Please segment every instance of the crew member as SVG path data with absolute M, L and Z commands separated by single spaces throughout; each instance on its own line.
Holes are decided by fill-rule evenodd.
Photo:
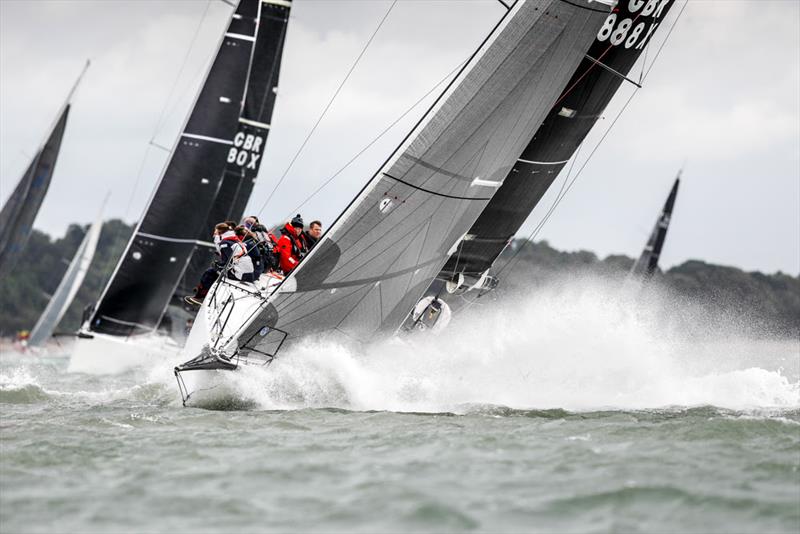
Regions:
M 300 214 L 298 214 L 280 230 L 282 234 L 277 243 L 275 248 L 278 254 L 279 263 L 280 267 L 284 274 L 288 274 L 296 267 L 307 252 L 302 237 L 304 223 Z
M 322 234 L 322 226 L 320 221 L 316 220 L 309 223 L 309 229 L 303 232 L 302 236 L 306 249 L 309 251 L 315 246 Z

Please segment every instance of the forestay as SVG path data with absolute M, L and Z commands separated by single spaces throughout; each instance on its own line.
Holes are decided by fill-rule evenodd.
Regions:
M 657 269 L 660 256 L 666 237 L 678 191 L 681 173 L 679 172 L 646 245 L 642 253 L 635 263 L 631 271 L 631 275 L 638 276 L 646 279 L 651 277 Z
M 89 228 L 81 242 L 59 285 L 33 329 L 27 344 L 31 346 L 42 345 L 51 337 L 55 329 L 71 304 L 81 285 L 89 269 L 95 253 L 103 225 L 101 210 L 93 224 Z
M 242 323 L 234 336 L 242 345 L 269 326 L 287 332 L 291 341 L 309 335 L 335 332 L 362 342 L 395 331 L 500 185 L 568 81 L 604 20 L 606 14 L 587 8 L 589 2 L 554 0 L 519 1 L 510 9 L 443 94 L 302 263 L 260 307 L 260 311 Z M 252 342 L 242 349 L 242 353 L 257 344 Z
M 157 327 L 198 242 L 199 229 L 204 225 L 221 184 L 229 150 L 233 148 L 256 31 L 260 0 L 241 0 L 231 18 L 191 112 L 175 144 L 157 187 L 89 323 L 91 331 L 117 335 L 127 335 L 151 331 Z
M 620 3 L 604 21 L 590 49 L 566 85 L 565 91 L 550 111 L 540 128 L 535 133 L 499 189 L 439 274 L 439 280 L 451 280 L 461 274 L 467 286 L 481 279 L 536 206 L 598 120 L 654 34 L 672 5 L 672 0 L 643 0 Z M 433 285 L 429 292 L 439 293 L 440 282 Z

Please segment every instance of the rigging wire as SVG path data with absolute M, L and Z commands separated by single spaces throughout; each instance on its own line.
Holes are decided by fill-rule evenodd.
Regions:
M 155 146 L 163 150 L 166 148 L 154 142 L 155 138 L 163 124 L 166 112 L 177 88 L 180 79 L 183 74 L 189 59 L 190 54 L 195 47 L 196 42 L 203 24 L 206 20 L 211 3 L 211 0 L 207 0 L 205 8 L 198 22 L 189 45 L 183 58 L 181 66 L 160 112 L 154 128 L 153 133 L 148 143 L 136 176 L 133 189 L 131 192 L 127 206 L 124 213 L 123 219 L 127 219 L 138 190 L 151 146 Z
M 297 213 L 313 198 L 332 182 L 332 181 L 386 134 L 412 111 L 421 103 L 433 93 L 465 64 L 467 60 L 464 60 L 440 80 L 428 91 L 418 99 L 408 108 L 341 167 L 334 173 L 314 191 L 303 200 L 301 204 L 289 211 L 290 212 L 286 215 L 290 217 L 292 213 Z
M 498 275 L 510 268 L 515 264 L 518 259 L 519 254 L 528 243 L 537 236 L 551 216 L 556 208 L 569 192 L 576 181 L 606 138 L 640 89 L 635 89 L 630 96 L 600 139 L 564 190 L 563 185 L 562 186 L 563 193 L 560 192 L 548 211 L 527 238 L 514 253 L 513 255 L 498 272 Z M 685 9 L 688 4 L 688 0 L 685 1 L 663 41 L 656 52 L 652 62 L 645 72 L 641 82 L 645 81 L 672 33 Z M 576 153 L 572 166 L 577 159 L 578 154 Z
M 347 73 L 337 88 L 313 126 L 290 161 L 288 165 L 262 205 L 258 212 L 258 216 L 261 216 L 275 193 L 286 177 L 308 142 L 327 113 L 340 92 L 371 44 L 396 4 L 398 0 L 394 0 L 391 4 L 368 40 L 357 57 Z

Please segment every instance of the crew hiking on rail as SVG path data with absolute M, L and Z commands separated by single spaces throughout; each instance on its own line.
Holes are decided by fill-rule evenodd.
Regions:
M 192 306 L 200 306 L 214 283 L 223 271 L 229 279 L 250 283 L 255 283 L 265 276 L 281 279 L 295 268 L 316 244 L 322 234 L 322 223 L 316 220 L 310 224 L 308 230 L 304 231 L 304 221 L 299 213 L 278 230 L 281 234 L 279 239 L 263 225 L 259 221 L 256 216 L 245 217 L 239 226 L 233 221 L 221 222 L 215 226 L 213 236 L 216 252 L 211 265 L 203 274 L 192 296 L 187 296 L 183 299 Z

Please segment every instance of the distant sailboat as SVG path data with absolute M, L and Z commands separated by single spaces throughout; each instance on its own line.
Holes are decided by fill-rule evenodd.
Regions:
M 193 259 L 208 262 L 200 251 L 214 249 L 208 221 L 220 203 L 225 205 L 224 213 L 231 213 L 246 201 L 257 169 L 269 124 L 263 122 L 267 104 L 270 114 L 274 102 L 275 50 L 282 47 L 291 2 L 287 0 L 241 0 L 232 14 L 215 56 L 154 192 L 113 274 L 89 318 L 79 333 L 70 364 L 71 371 L 116 372 L 151 355 L 175 352 L 180 348 L 165 336 L 155 335 L 166 313 L 170 301 L 179 288 Z M 275 19 L 283 20 L 278 37 L 265 34 L 276 30 L 272 23 L 260 24 L 263 16 L 265 21 Z
M 497 190 L 527 143 L 541 124 L 591 44 L 608 12 L 593 8 L 598 2 L 549 0 L 517 0 L 440 97 L 307 256 L 278 287 L 246 284 L 221 278 L 204 302 L 187 343 L 187 354 L 194 359 L 176 369 L 184 398 L 194 388 L 180 373 L 195 369 L 233 369 L 238 362 L 269 362 L 285 338 L 290 342 L 324 334 L 364 343 L 395 332 Z
M 631 276 L 649 279 L 656 271 L 658 267 L 658 263 L 665 241 L 676 199 L 682 171 L 679 171 L 674 183 L 646 245 L 642 253 L 631 269 Z
M 88 60 L 81 73 L 70 91 L 44 144 L 40 147 L 17 185 L 0 212 L 0 278 L 5 277 L 14 267 L 28 240 L 33 228 L 33 224 L 46 195 L 53 176 L 71 105 L 71 99 L 89 65 Z
M 59 285 L 31 332 L 28 342 L 28 346 L 40 346 L 46 343 L 51 337 L 55 329 L 72 302 L 80 287 L 88 271 L 94 256 L 103 226 L 101 209 L 97 217 L 84 236 Z

